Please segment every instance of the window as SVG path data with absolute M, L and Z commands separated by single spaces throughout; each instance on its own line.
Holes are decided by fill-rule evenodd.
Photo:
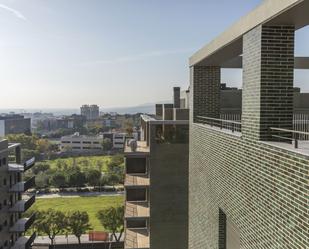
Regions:
M 6 164 L 6 160 L 7 162 L 6 158 L 3 158 L 2 161 L 2 165 L 5 166 Z
M 240 232 L 236 225 L 234 224 L 230 218 L 228 218 L 222 209 L 219 209 L 219 249 L 240 249 Z
M 0 168 L 2 165 L 2 161 L 0 157 Z
M 91 142 L 89 141 L 83 141 L 83 144 L 91 144 Z
M 6 178 L 4 178 L 3 181 L 3 185 L 6 186 L 7 182 Z

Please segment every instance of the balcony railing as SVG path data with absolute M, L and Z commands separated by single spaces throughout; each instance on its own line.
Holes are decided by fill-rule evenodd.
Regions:
M 35 186 L 35 177 L 30 178 L 28 181 L 23 182 L 19 182 L 12 186 L 9 190 L 9 192 L 24 192 L 31 188 Z
M 16 241 L 11 249 L 30 249 L 36 237 L 36 233 L 33 233 L 30 237 L 28 236 L 23 236 L 21 237 Z
M 8 166 L 8 171 L 11 172 L 24 172 L 28 170 L 29 169 L 34 166 L 35 162 L 35 158 L 34 157 L 28 160 L 23 164 L 13 163 L 9 163 Z
M 237 132 L 241 132 L 241 127 L 242 129 L 241 122 L 229 120 L 220 119 L 208 117 L 201 116 L 197 116 L 196 118 L 195 116 L 195 122 L 208 125 L 212 127 L 217 127 L 223 130 L 223 129 L 232 131 L 232 133 Z
M 9 209 L 9 212 L 21 213 L 27 211 L 35 202 L 35 195 L 34 195 L 30 198 L 25 200 L 21 200 L 16 203 L 15 204 L 14 206 Z
M 27 231 L 34 222 L 35 220 L 35 214 L 34 214 L 29 218 L 22 218 L 17 221 L 10 229 L 10 232 L 15 233 L 22 233 Z
M 309 139 L 304 141 L 304 138 L 309 137 L 309 132 L 307 132 L 292 130 L 271 127 L 270 130 L 270 136 L 279 140 L 280 141 L 285 142 L 292 143 L 295 149 L 298 149 L 299 147 L 300 141 L 306 145 L 307 145 L 307 149 L 309 150 Z

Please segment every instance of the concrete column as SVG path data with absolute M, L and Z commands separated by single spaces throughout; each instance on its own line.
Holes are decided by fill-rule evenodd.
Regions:
M 269 134 L 269 127 L 288 129 L 293 129 L 293 94 L 294 62 L 294 44 L 295 30 L 294 26 L 281 25 L 283 26 L 259 26 L 244 35 L 243 40 L 243 67 L 242 128 L 243 137 L 258 140 L 276 140 Z M 274 135 L 287 136 L 292 136 L 289 133 L 273 132 Z
M 191 68 L 191 89 L 193 89 L 193 120 L 196 121 L 196 116 L 202 116 L 215 118 L 219 118 L 220 114 L 220 92 L 221 74 L 220 67 L 214 66 L 195 66 Z
M 156 118 L 161 120 L 163 116 L 163 105 L 161 104 L 156 104 L 155 106 Z
M 16 162 L 17 164 L 21 164 L 21 147 L 19 146 L 18 145 L 15 149 Z
M 180 108 L 180 87 L 174 87 L 173 90 L 174 106 L 174 108 Z

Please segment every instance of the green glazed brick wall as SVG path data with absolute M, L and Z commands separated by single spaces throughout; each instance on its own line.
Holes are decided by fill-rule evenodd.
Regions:
M 221 75 L 221 71 L 220 67 L 212 66 L 214 67 L 202 66 L 196 66 L 191 68 L 191 75 L 195 80 L 193 92 L 194 117 L 199 116 L 203 116 L 215 118 L 219 118 L 220 108 L 220 93 Z
M 210 129 L 203 125 L 192 124 L 190 134 L 189 191 L 189 249 L 218 249 L 218 233 L 219 207 L 223 210 L 227 216 L 240 229 L 241 249 L 304 249 L 309 248 L 309 158 L 269 146 L 261 142 L 244 140 L 239 137 Z
M 243 129 L 243 134 L 249 138 L 264 140 L 269 140 L 274 138 L 269 136 L 269 127 L 288 129 L 293 129 L 293 89 L 294 67 L 294 50 L 295 30 L 294 26 L 280 26 L 260 26 L 245 34 L 243 38 L 243 80 L 244 84 L 242 97 L 243 101 L 242 119 Z M 291 133 L 277 133 L 274 135 L 287 136 L 291 136 Z
M 224 228 L 219 229 L 219 213 L 220 209 L 226 214 L 226 218 L 236 226 L 240 234 L 240 249 L 309 249 L 309 157 L 275 147 L 258 140 L 269 140 L 268 127 L 290 128 L 292 118 L 291 99 L 290 91 L 293 84 L 294 46 L 294 27 L 286 26 L 257 27 L 244 35 L 244 54 L 243 58 L 244 70 L 242 137 L 211 128 L 205 125 L 193 123 L 194 117 L 200 113 L 211 114 L 210 110 L 214 110 L 219 98 L 214 90 L 217 80 L 209 80 L 214 74 L 204 67 L 191 67 L 191 82 L 190 129 L 189 170 L 189 249 L 214 249 L 223 248 L 221 233 Z M 210 106 L 205 106 L 210 101 Z

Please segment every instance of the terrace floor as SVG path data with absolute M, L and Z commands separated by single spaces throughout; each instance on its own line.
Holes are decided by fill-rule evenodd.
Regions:
M 150 245 L 149 240 L 149 233 L 147 229 L 145 228 L 143 229 L 126 229 L 125 242 L 125 248 L 132 249 L 148 249 Z
M 149 207 L 148 202 L 126 202 L 125 211 L 125 218 L 144 218 L 149 217 Z
M 128 174 L 126 174 L 125 181 L 124 185 L 127 186 L 149 186 L 150 183 L 149 178 L 148 176 L 139 176 Z

